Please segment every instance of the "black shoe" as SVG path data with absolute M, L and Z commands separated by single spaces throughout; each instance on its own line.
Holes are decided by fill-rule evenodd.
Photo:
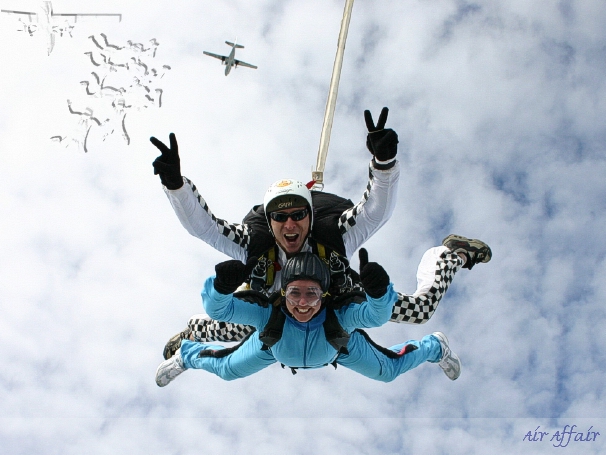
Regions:
M 472 269 L 477 263 L 486 263 L 491 260 L 492 254 L 490 247 L 482 241 L 475 239 L 470 239 L 457 235 L 451 234 L 443 240 L 442 244 L 452 251 L 454 253 L 463 253 L 466 257 L 466 261 L 462 268 Z
M 189 339 L 192 330 L 188 327 L 186 329 L 172 337 L 166 344 L 163 353 L 164 359 L 167 360 L 169 359 L 180 349 L 182 340 L 185 339 Z

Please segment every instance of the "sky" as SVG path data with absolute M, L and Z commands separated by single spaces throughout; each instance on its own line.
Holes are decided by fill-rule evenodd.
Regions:
M 606 35 L 606 3 L 597 1 L 553 0 L 489 0 L 475 3 L 462 0 L 356 0 L 351 18 L 325 174 L 325 190 L 359 202 L 365 188 L 369 158 L 363 112 L 367 108 L 377 117 L 383 105 L 390 108 L 387 126 L 398 132 L 401 173 L 396 209 L 390 221 L 366 245 L 371 258 L 384 266 L 399 292 L 414 292 L 416 267 L 424 251 L 452 233 L 484 240 L 493 250 L 492 262 L 459 272 L 431 321 L 419 326 L 389 323 L 368 333 L 386 347 L 442 330 L 463 363 L 461 378 L 451 383 L 436 365 L 425 364 L 385 385 L 341 368 L 300 371 L 295 377 L 276 364 L 249 378 L 228 383 L 203 371 L 187 371 L 163 389 L 153 380 L 167 339 L 184 328 L 190 315 L 203 313 L 200 295 L 203 282 L 226 257 L 187 233 L 177 220 L 151 164 L 159 152 L 148 142 L 151 135 L 167 142 L 170 131 L 178 137 L 182 173 L 194 182 L 216 216 L 236 223 L 278 178 L 312 179 L 343 9 L 344 0 L 119 1 L 55 0 L 54 13 L 122 14 L 85 18 L 58 35 L 50 55 L 41 31 L 27 32 L 28 19 L 0 14 L 0 307 L 0 445 L 4 454 L 150 454 L 239 453 L 484 454 L 546 454 L 562 448 L 572 453 L 599 454 L 606 448 L 605 348 L 606 248 L 602 233 L 606 220 Z M 229 53 L 225 40 L 243 43 L 236 56 L 259 69 L 237 68 L 225 78 L 223 65 L 201 52 Z M 94 85 L 94 74 L 108 87 L 124 87 L 122 106 L 114 96 L 87 95 L 82 80 Z M 114 66 L 100 64 L 101 33 L 110 45 L 125 48 L 112 54 Z M 40 2 L 0 0 L 1 10 L 35 11 Z M 157 73 L 141 88 L 143 65 Z M 558 443 L 567 425 L 579 433 Z M 137 52 L 137 43 L 149 48 L 154 38 L 156 51 Z M 602 433 L 589 441 L 576 441 L 590 432 Z

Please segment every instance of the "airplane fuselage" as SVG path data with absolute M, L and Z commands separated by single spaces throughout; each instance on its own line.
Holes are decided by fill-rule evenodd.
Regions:
M 226 67 L 225 72 L 225 76 L 226 76 L 230 73 L 231 69 L 235 64 L 234 59 L 235 61 L 235 55 L 236 47 L 234 46 L 231 51 L 225 62 Z

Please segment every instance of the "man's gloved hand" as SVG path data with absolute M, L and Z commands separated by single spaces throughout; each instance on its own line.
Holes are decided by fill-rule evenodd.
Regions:
M 155 137 L 150 138 L 151 143 L 160 150 L 161 156 L 157 157 L 153 163 L 154 171 L 154 175 L 159 175 L 162 183 L 164 185 L 171 190 L 175 190 L 181 188 L 183 184 L 180 168 L 180 160 L 178 152 L 178 145 L 174 133 L 170 133 L 169 137 L 170 143 L 170 148 Z
M 258 257 L 248 258 L 246 265 L 238 260 L 230 260 L 220 263 L 215 266 L 216 277 L 214 281 L 214 288 L 220 293 L 225 295 L 232 294 L 250 275 L 258 260 Z
M 390 281 L 390 279 L 387 273 L 382 266 L 375 262 L 368 262 L 368 252 L 363 248 L 359 250 L 360 268 L 360 278 L 367 295 L 376 299 L 382 297 L 386 294 Z
M 372 116 L 369 110 L 364 110 L 364 115 L 367 128 L 369 132 L 367 136 L 367 147 L 374 157 L 375 166 L 379 169 L 388 169 L 394 166 L 397 153 L 398 135 L 394 130 L 384 128 L 388 115 L 388 108 L 384 107 L 375 126 Z

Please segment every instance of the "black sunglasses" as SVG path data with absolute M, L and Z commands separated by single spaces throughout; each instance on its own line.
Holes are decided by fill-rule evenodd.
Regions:
M 290 218 L 294 221 L 300 221 L 304 219 L 308 214 L 308 209 L 304 207 L 304 209 L 289 213 L 279 212 L 272 212 L 268 215 L 272 218 L 271 219 L 277 222 L 284 223 Z

